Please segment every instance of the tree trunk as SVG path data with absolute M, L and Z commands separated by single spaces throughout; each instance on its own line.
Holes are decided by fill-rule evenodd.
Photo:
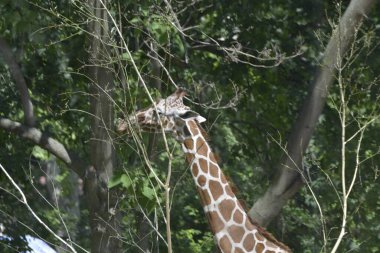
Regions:
M 72 187 L 69 189 L 65 189 L 68 194 L 62 195 L 63 191 L 61 183 L 57 178 L 61 174 L 61 170 L 57 162 L 55 157 L 47 161 L 42 161 L 42 170 L 46 173 L 47 181 L 47 188 L 48 198 L 52 205 L 65 213 L 70 215 L 65 221 L 68 228 L 74 228 L 79 222 L 75 218 L 80 217 L 79 200 L 80 191 L 78 182 L 79 178 L 77 174 L 72 171 L 67 172 L 69 173 L 70 182 L 72 182 Z M 77 237 L 77 230 L 73 231 L 67 231 L 66 226 L 62 226 L 57 229 L 56 234 L 65 240 L 69 239 L 75 242 Z M 59 243 L 56 247 L 57 253 L 65 253 L 71 251 L 64 243 Z
M 112 137 L 114 116 L 113 105 L 111 99 L 113 95 L 113 75 L 105 65 L 109 60 L 109 51 L 106 45 L 109 41 L 109 35 L 108 18 L 107 13 L 100 0 L 89 0 L 89 6 L 93 14 L 94 18 L 89 25 L 89 31 L 94 36 L 90 38 L 90 63 L 89 76 L 92 82 L 90 91 L 91 93 L 91 113 L 93 114 L 91 148 L 91 162 L 92 166 L 88 169 L 85 180 L 85 189 L 87 200 L 89 204 L 91 233 L 91 253 L 114 253 L 121 252 L 121 242 L 119 238 L 119 213 L 116 209 L 116 200 L 113 194 L 108 190 L 108 182 L 114 173 L 115 165 L 115 152 L 112 143 Z M 102 2 L 107 6 L 107 1 L 103 0 Z
M 341 19 L 339 25 L 334 31 L 325 51 L 322 65 L 317 73 L 298 119 L 295 123 L 291 132 L 286 149 L 287 153 L 281 160 L 277 167 L 278 171 L 275 179 L 261 198 L 258 199 L 249 212 L 250 217 L 263 226 L 268 225 L 273 218 L 277 216 L 283 207 L 287 202 L 303 185 L 302 177 L 299 171 L 302 170 L 302 159 L 316 126 L 319 117 L 325 104 L 329 88 L 334 81 L 334 76 L 336 72 L 336 65 L 344 56 L 353 41 L 357 29 L 361 24 L 363 19 L 370 11 L 376 0 L 352 0 Z

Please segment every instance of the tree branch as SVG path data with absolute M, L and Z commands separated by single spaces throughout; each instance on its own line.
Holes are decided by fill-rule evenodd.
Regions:
M 0 128 L 12 133 L 19 135 L 21 137 L 30 141 L 51 153 L 61 160 L 71 168 L 72 168 L 82 179 L 85 173 L 86 164 L 78 156 L 71 152 L 66 149 L 63 144 L 51 137 L 47 134 L 42 132 L 36 128 L 23 125 L 21 123 L 13 121 L 9 119 L 0 117 Z
M 302 186 L 302 178 L 299 172 L 302 167 L 302 159 L 316 126 L 319 117 L 325 104 L 329 88 L 335 79 L 336 68 L 337 62 L 342 60 L 345 54 L 352 43 L 356 33 L 362 22 L 362 20 L 371 10 L 375 0 L 352 0 L 341 19 L 339 25 L 334 31 L 325 51 L 322 65 L 317 73 L 298 119 L 295 123 L 291 132 L 286 149 L 287 153 L 279 163 L 276 178 L 262 197 L 258 199 L 249 212 L 250 217 L 262 226 L 266 226 L 273 218 L 277 216 L 282 208 L 286 203 Z
M 25 124 L 29 126 L 34 126 L 35 122 L 34 112 L 33 110 L 33 106 L 25 80 L 21 71 L 20 67 L 15 60 L 11 49 L 3 38 L 0 38 L 0 52 L 3 56 L 4 61 L 8 66 L 11 73 L 15 81 L 16 87 L 19 89 L 24 115 Z
M 78 251 L 76 251 L 71 243 L 66 241 L 51 229 L 36 213 L 30 206 L 24 193 L 21 189 L 9 174 L 5 168 L 0 164 L 0 168 L 1 170 L 11 182 L 12 184 L 17 190 L 21 196 L 20 201 L 23 204 L 27 207 L 28 211 L 32 214 L 33 218 L 39 222 L 44 228 L 58 240 L 63 244 L 67 246 L 71 251 L 71 252 L 75 253 Z

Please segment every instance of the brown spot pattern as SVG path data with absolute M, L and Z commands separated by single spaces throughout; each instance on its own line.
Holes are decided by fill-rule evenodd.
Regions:
M 203 140 L 200 138 L 199 137 L 196 143 L 196 147 L 197 153 L 202 155 L 206 157 L 207 157 L 207 154 L 208 150 L 207 145 L 204 140 Z
M 201 158 L 200 160 L 199 158 L 199 165 L 202 171 L 207 174 L 208 173 L 207 162 L 206 160 Z
M 248 234 L 244 240 L 243 245 L 246 250 L 246 251 L 251 252 L 253 249 L 255 244 L 254 237 L 252 233 L 251 233 L 249 234 Z
M 221 176 L 221 180 L 224 185 L 225 183 L 226 185 L 227 181 L 225 177 L 223 173 Z
M 189 120 L 185 122 L 176 119 L 174 123 L 166 117 L 162 117 L 162 122 L 167 128 L 171 128 L 175 135 L 182 135 L 186 137 L 192 137 L 192 139 L 185 139 L 183 145 L 190 151 L 195 151 L 199 154 L 204 156 L 208 159 L 199 159 L 197 163 L 192 164 L 191 171 L 197 183 L 203 188 L 208 183 L 209 188 L 203 191 L 198 185 L 197 188 L 203 205 L 211 205 L 212 199 L 217 200 L 223 195 L 223 200 L 217 207 L 218 211 L 206 212 L 206 216 L 210 222 L 213 232 L 217 233 L 223 230 L 229 233 L 221 238 L 218 243 L 224 252 L 233 253 L 256 252 L 261 253 L 265 249 L 264 238 L 270 238 L 266 233 L 260 234 L 262 231 L 247 219 L 243 224 L 245 211 L 236 209 L 242 207 L 237 201 L 231 187 L 227 185 L 227 180 L 218 166 L 212 163 L 217 163 L 216 157 L 211 151 L 207 143 L 207 139 L 204 131 L 195 120 Z M 136 113 L 136 119 L 143 129 L 153 131 L 157 129 L 157 119 L 152 118 L 152 109 L 150 108 Z M 185 94 L 184 90 L 178 89 L 175 93 L 164 100 L 157 102 L 158 106 L 170 107 L 175 110 L 181 108 L 188 108 L 183 105 L 182 98 Z M 193 162 L 196 158 L 194 154 L 186 153 L 186 157 L 189 162 Z M 226 228 L 223 219 L 227 221 L 232 220 L 239 225 L 232 225 Z M 126 122 L 123 121 L 119 123 L 118 130 L 124 130 L 127 128 Z M 274 243 L 268 241 L 267 246 L 272 247 L 277 247 Z M 269 250 L 264 253 L 273 253 L 275 251 Z M 242 244 L 232 245 L 233 242 Z M 210 180 L 211 177 L 216 180 Z M 228 199 L 229 196 L 234 199 Z M 246 234 L 247 230 L 251 232 Z M 260 232 L 255 229 L 258 228 Z
M 235 207 L 235 204 L 233 200 L 227 199 L 228 200 L 223 200 L 218 206 L 218 208 L 222 215 L 225 221 L 229 221 L 230 220 L 232 216 L 232 212 Z
M 204 187 L 206 185 L 207 179 L 205 176 L 201 175 L 200 175 L 197 180 L 198 184 L 202 187 Z
M 235 196 L 232 190 L 228 184 L 227 186 L 226 184 L 225 189 L 226 194 L 230 196 L 230 197 L 234 197 Z
M 209 187 L 214 200 L 217 200 L 223 193 L 223 189 L 220 183 L 220 182 L 212 180 L 210 180 L 209 183 Z
M 194 155 L 190 153 L 186 153 L 185 156 L 186 156 L 186 160 L 190 163 L 194 160 Z
M 194 163 L 192 166 L 192 173 L 194 177 L 197 177 L 199 172 L 199 170 L 198 165 Z
M 232 247 L 231 243 L 226 235 L 224 236 L 220 239 L 220 245 L 224 250 L 226 252 L 231 252 Z
M 207 189 L 204 190 L 198 187 L 199 192 L 203 201 L 203 204 L 206 205 L 210 205 L 211 203 L 211 196 L 209 194 Z
M 238 247 L 236 249 L 235 247 L 234 253 L 244 253 L 244 250 Z
M 265 248 L 263 244 L 261 243 L 257 243 L 256 247 L 255 248 L 256 252 L 260 253 L 263 252 L 264 248 Z
M 228 233 L 232 240 L 231 242 L 229 237 L 225 235 L 219 240 L 218 244 L 223 250 L 223 252 L 234 253 L 252 252 L 253 251 L 260 253 L 265 249 L 265 245 L 261 241 L 265 238 L 259 233 L 251 233 L 255 230 L 255 226 L 248 219 L 243 223 L 244 219 L 244 215 L 242 211 L 235 208 L 242 205 L 231 199 L 224 199 L 217 207 L 219 211 L 206 212 L 212 231 L 215 234 L 221 231 L 225 228 L 225 221 L 230 221 L 232 218 L 235 223 L 242 225 L 232 225 L 228 228 Z M 192 175 L 196 178 L 198 185 L 202 187 L 206 186 L 208 181 L 208 190 L 203 190 L 197 186 L 197 188 L 201 196 L 202 204 L 205 206 L 212 204 L 212 199 L 216 200 L 224 194 L 231 197 L 236 197 L 219 167 L 208 161 L 216 162 L 213 152 L 210 153 L 206 142 L 203 138 L 193 139 L 185 140 L 185 147 L 190 150 L 194 150 L 194 146 L 197 153 L 209 158 L 207 159 L 199 158 L 197 163 L 192 164 Z M 199 131 L 195 122 L 189 122 L 189 130 L 192 135 L 198 135 Z M 211 180 L 199 173 L 202 171 L 216 180 Z M 233 247 L 232 243 L 243 243 L 238 247 Z M 277 247 L 269 242 L 270 246 Z M 274 251 L 265 251 L 265 253 L 269 253 Z M 251 232 L 246 235 L 246 230 Z M 194 159 L 194 154 L 190 157 Z
M 241 224 L 243 223 L 243 215 L 240 210 L 237 209 L 234 213 L 233 219 L 236 223 Z
M 215 211 L 214 211 L 209 212 L 209 213 L 211 228 L 214 233 L 217 233 L 224 228 L 224 222 L 220 219 L 219 214 Z
M 145 116 L 142 114 L 138 114 L 137 117 L 137 122 L 139 123 L 144 121 L 145 120 Z
M 193 150 L 194 146 L 194 141 L 191 139 L 186 139 L 184 142 L 185 147 L 190 150 Z
M 258 241 L 263 241 L 264 239 L 264 238 L 260 233 L 256 233 L 255 235 L 255 239 Z
M 252 224 L 248 218 L 247 218 L 245 222 L 245 226 L 248 231 L 251 231 L 255 229 L 254 225 Z
M 210 175 L 215 178 L 219 178 L 219 174 L 218 171 L 219 173 L 219 168 L 215 165 L 210 163 Z
M 192 134 L 194 136 L 199 134 L 199 132 L 197 128 L 198 128 L 195 122 L 194 121 L 190 121 L 188 122 L 188 126 L 190 130 L 190 131 Z
M 242 239 L 245 233 L 245 232 L 244 228 L 239 226 L 233 225 L 227 229 L 234 242 L 239 243 Z

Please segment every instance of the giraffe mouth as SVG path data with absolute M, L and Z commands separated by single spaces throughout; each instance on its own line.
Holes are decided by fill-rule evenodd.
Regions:
M 154 123 L 145 122 L 145 117 L 141 116 L 137 116 L 133 115 L 128 118 L 128 120 L 123 119 L 119 118 L 116 124 L 116 131 L 118 134 L 122 134 L 131 135 L 134 130 L 139 129 L 145 132 L 156 132 L 156 128 Z
M 131 135 L 133 130 L 133 128 L 135 128 L 139 126 L 143 120 L 143 117 L 137 115 L 132 115 L 127 118 L 128 119 L 119 118 L 116 125 L 116 132 L 120 134 L 124 134 Z
M 127 133 L 127 134 L 129 133 L 128 128 L 129 130 L 128 123 L 123 119 L 119 118 L 117 122 L 116 131 L 116 132 L 120 134 Z
M 136 114 L 130 115 L 125 119 L 121 118 L 118 119 L 116 126 L 116 132 L 120 134 L 126 133 L 127 135 L 131 135 L 132 128 L 135 128 L 142 125 L 142 124 L 145 120 L 145 116 L 142 114 L 138 112 Z

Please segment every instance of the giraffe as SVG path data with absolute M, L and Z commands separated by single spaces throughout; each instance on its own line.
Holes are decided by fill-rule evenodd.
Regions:
M 270 253 L 291 252 L 289 248 L 279 242 L 263 229 L 251 221 L 232 190 L 225 176 L 220 168 L 214 155 L 206 139 L 204 130 L 199 124 L 207 120 L 183 104 L 183 99 L 185 92 L 181 89 L 177 89 L 177 91 L 165 99 L 160 100 L 150 107 L 136 112 L 134 115 L 130 116 L 128 121 L 133 125 L 138 125 L 143 131 L 158 132 L 163 128 L 165 132 L 171 132 L 180 143 L 185 154 L 187 162 L 190 164 L 190 169 L 206 215 L 216 242 L 221 252 L 226 253 Z M 121 133 L 128 131 L 128 122 L 120 118 L 117 128 L 118 132 Z

